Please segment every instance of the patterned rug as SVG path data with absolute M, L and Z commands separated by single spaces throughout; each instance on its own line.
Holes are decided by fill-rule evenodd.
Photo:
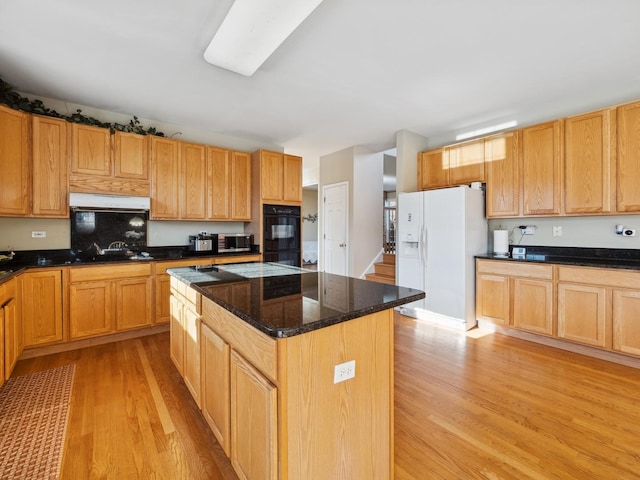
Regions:
M 62 461 L 63 448 L 69 413 L 69 407 L 76 365 L 72 364 L 23 376 L 10 378 L 0 390 L 0 479 L 41 479 L 52 480 L 58 477 Z

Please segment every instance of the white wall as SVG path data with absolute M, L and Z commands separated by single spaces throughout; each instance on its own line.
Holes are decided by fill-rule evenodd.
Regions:
M 406 130 L 403 130 L 396 133 L 396 149 L 397 153 L 396 160 L 396 192 L 413 192 L 417 190 L 417 157 L 418 153 L 428 148 L 428 138 Z
M 492 252 L 492 231 L 496 229 L 506 229 L 510 231 L 510 244 L 515 244 L 537 246 L 563 246 L 601 248 L 621 248 L 640 249 L 640 215 L 619 215 L 617 216 L 563 217 L 502 219 L 489 220 L 490 240 L 490 247 Z M 637 230 L 637 237 L 625 237 L 614 235 L 615 224 L 621 224 Z M 519 225 L 536 225 L 535 234 L 521 236 Z M 552 226 L 562 226 L 562 237 L 552 237 Z
M 303 189 L 302 214 L 302 218 L 311 215 L 317 215 L 319 210 L 318 207 L 318 191 L 314 189 Z M 303 220 L 302 223 L 302 237 L 303 241 L 318 241 L 318 221 L 314 222 Z

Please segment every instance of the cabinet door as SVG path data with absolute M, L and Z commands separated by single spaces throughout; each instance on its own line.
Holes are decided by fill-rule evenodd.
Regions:
M 202 379 L 202 412 L 207 422 L 226 455 L 230 457 L 230 347 L 225 341 L 202 322 L 201 327 L 201 357 Z
M 136 134 L 127 132 L 116 131 L 114 137 L 114 176 L 118 178 L 134 179 L 149 181 L 149 136 Z
M 67 151 L 67 122 L 63 120 L 47 117 L 32 115 L 32 166 L 33 170 L 32 185 L 32 215 L 38 217 L 50 217 L 69 218 L 69 163 Z
M 289 155 L 285 154 L 283 162 L 283 200 L 289 202 L 302 202 L 302 158 L 297 156 Z
M 4 320 L 4 337 L 5 341 L 4 376 L 8 380 L 16 364 L 21 351 L 22 338 L 22 331 L 17 316 L 16 299 L 12 298 L 2 308 Z
M 640 355 L 640 291 L 633 290 L 613 289 L 613 349 L 625 353 L 636 355 Z
M 111 137 L 109 129 L 98 127 L 72 123 L 72 141 L 71 172 L 77 174 L 82 174 L 96 176 L 112 176 L 111 150 Z
M 170 298 L 170 310 L 171 314 L 170 321 L 170 357 L 182 377 L 184 374 L 184 347 L 185 341 L 184 322 L 183 318 L 184 312 L 184 304 L 176 295 L 172 294 Z
M 189 303 L 185 303 L 183 318 L 185 335 L 184 358 L 184 380 L 186 385 L 190 391 L 197 405 L 201 407 L 201 363 L 200 340 L 200 326 L 201 322 L 200 317 Z
M 152 323 L 152 277 L 140 277 L 119 280 L 115 282 L 116 298 L 116 330 L 125 330 L 147 326 Z
M 485 320 L 495 324 L 507 326 L 510 322 L 510 310 L 509 306 L 510 296 L 510 284 L 509 277 L 501 275 L 485 273 L 478 273 L 476 276 L 476 318 L 479 320 Z
M 207 209 L 207 172 L 206 147 L 202 145 L 180 142 L 180 188 L 181 192 L 180 215 L 181 219 L 203 220 L 206 219 Z
M 449 184 L 454 185 L 470 184 L 472 182 L 478 181 L 483 182 L 485 177 L 484 172 L 484 140 L 482 139 L 466 143 L 449 147 Z
M 7 377 L 5 375 L 5 338 L 6 340 L 5 331 L 5 321 L 4 308 L 0 308 L 0 387 L 3 385 Z M 0 287 L 0 292 L 2 290 Z
M 231 218 L 231 207 L 230 203 L 231 199 L 230 190 L 233 191 L 233 188 L 229 181 L 231 166 L 230 167 L 231 153 L 229 150 L 213 147 L 207 147 L 207 173 L 208 177 L 207 186 L 207 215 L 209 219 L 216 220 L 225 220 Z
M 538 280 L 526 278 L 514 278 L 513 283 L 513 326 L 520 329 L 541 334 L 550 335 L 554 335 L 554 318 L 553 285 L 551 281 Z
M 277 389 L 250 364 L 234 351 L 231 351 L 231 462 L 236 472 L 241 479 L 263 479 L 274 480 L 278 479 L 277 436 Z
M 113 283 L 109 281 L 97 281 L 91 282 L 71 283 L 69 290 L 69 302 L 70 338 L 74 339 L 105 334 L 113 331 L 114 306 L 113 289 Z
M 598 347 L 611 348 L 611 329 L 610 298 L 606 288 L 597 286 L 560 283 L 558 287 L 558 337 Z
M 638 179 L 640 175 L 640 102 L 636 102 L 618 107 L 617 112 L 617 157 L 616 174 L 617 212 L 640 212 L 640 188 L 638 188 Z
M 30 160 L 29 155 L 29 115 L 0 105 L 0 159 L 1 163 L 0 186 L 0 215 L 7 216 L 25 216 L 29 214 L 30 206 L 30 175 L 29 166 Z
M 179 206 L 180 197 L 179 180 L 179 153 L 178 142 L 174 140 L 153 136 L 151 140 L 151 201 L 150 218 L 155 219 L 178 219 L 180 211 Z
M 614 143 L 612 136 L 611 119 L 611 110 L 603 110 L 565 119 L 564 193 L 565 197 L 564 204 L 565 213 L 572 214 L 604 213 L 611 212 L 613 205 L 614 177 L 611 173 L 612 148 Z
M 490 137 L 485 140 L 485 159 L 486 195 L 486 214 L 488 218 L 519 216 L 521 212 L 520 198 L 520 173 L 518 161 L 519 132 L 510 132 L 505 134 Z
M 170 275 L 162 273 L 164 274 L 156 274 L 155 287 L 155 297 L 156 301 L 155 306 L 155 314 L 156 312 L 155 324 L 161 324 L 168 323 L 170 320 L 170 297 L 171 293 L 170 288 Z
M 274 152 L 264 151 L 260 151 L 260 168 L 261 190 L 261 199 L 267 201 L 272 200 L 279 201 L 283 200 L 284 193 L 283 190 L 284 167 L 283 160 L 283 154 Z
M 53 270 L 51 271 L 36 271 L 24 273 L 20 278 L 21 290 L 22 312 L 24 335 L 24 345 L 27 347 L 53 343 L 62 341 L 63 337 L 62 300 L 62 270 Z
M 230 180 L 228 182 L 230 189 L 231 219 L 236 220 L 251 220 L 252 193 L 251 188 L 251 158 L 250 154 L 242 152 L 231 152 Z M 300 178 L 300 189 L 301 187 L 301 176 Z
M 443 148 L 440 149 L 418 153 L 418 189 L 421 190 L 444 187 L 449 185 L 449 151 Z
M 523 215 L 556 215 L 561 213 L 561 203 L 562 133 L 562 124 L 560 120 L 522 129 L 521 163 L 523 171 Z

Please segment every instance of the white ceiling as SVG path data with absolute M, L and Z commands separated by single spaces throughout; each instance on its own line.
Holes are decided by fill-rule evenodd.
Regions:
M 379 152 L 394 147 L 396 131 L 409 130 L 437 141 L 449 141 L 455 133 L 512 119 L 528 124 L 640 98 L 640 0 L 325 0 L 252 77 L 247 78 L 205 63 L 204 51 L 233 0 L 1 0 L 0 5 L 0 76 L 20 91 L 145 118 L 282 146 L 289 152 L 316 158 L 357 144 Z

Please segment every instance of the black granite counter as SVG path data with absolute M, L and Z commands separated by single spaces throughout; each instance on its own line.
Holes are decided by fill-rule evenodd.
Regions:
M 418 290 L 321 272 L 311 271 L 275 263 L 251 263 L 201 267 L 172 268 L 168 270 L 169 274 L 187 284 L 207 298 L 212 300 L 259 330 L 273 337 L 289 337 L 381 311 L 424 298 L 424 292 Z M 240 295 L 230 294 L 230 288 L 236 288 Z
M 616 249 L 598 248 L 564 247 L 524 246 L 526 250 L 525 257 L 514 258 L 513 256 L 505 257 L 490 255 L 477 255 L 476 258 L 520 262 L 530 262 L 592 267 L 640 270 L 640 250 L 634 249 Z M 512 252 L 513 245 L 510 249 Z

